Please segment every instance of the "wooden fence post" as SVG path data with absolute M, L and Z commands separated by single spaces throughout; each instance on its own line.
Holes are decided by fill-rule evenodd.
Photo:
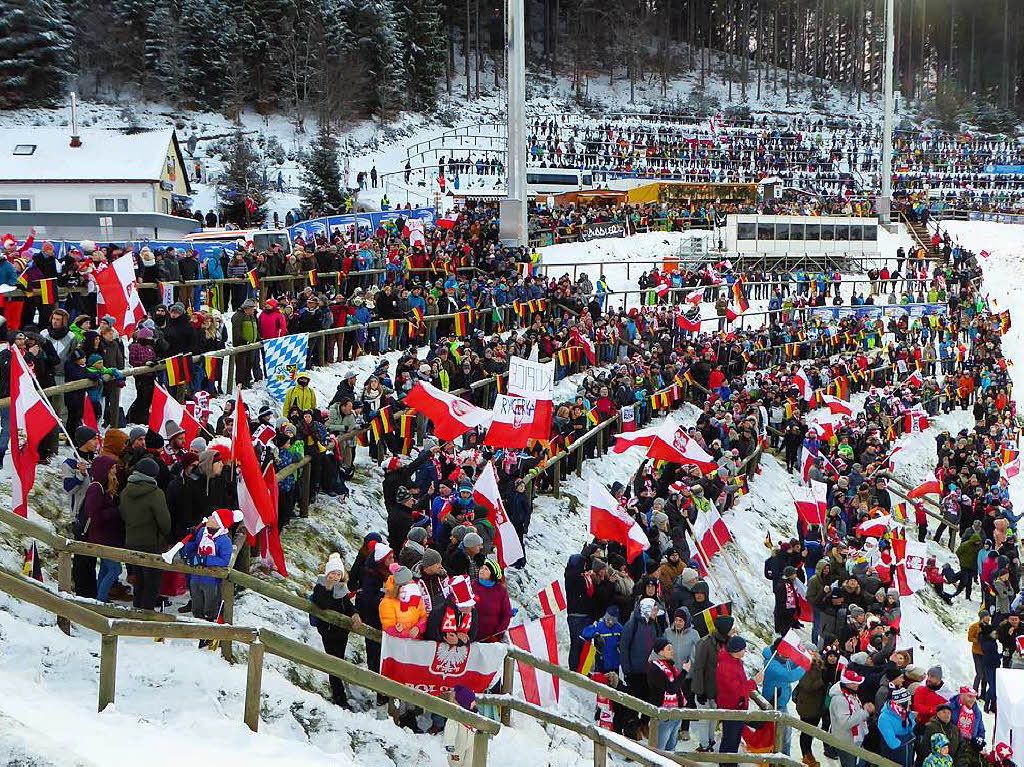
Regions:
M 73 593 L 72 564 L 72 554 L 68 551 L 60 551 L 58 554 L 58 592 Z M 66 618 L 62 617 L 57 617 L 57 625 L 65 634 L 70 635 L 71 622 Z
M 232 394 L 234 389 L 235 367 L 235 355 L 233 354 L 228 356 L 226 386 L 225 393 Z
M 594 762 L 594 767 L 607 767 L 607 747 L 604 743 L 594 742 L 593 748 Z
M 553 497 L 560 498 L 561 461 L 560 459 L 552 465 L 552 484 L 553 482 L 552 493 Z
M 251 731 L 257 732 L 259 727 L 264 650 L 263 644 L 257 640 L 250 644 L 248 661 L 244 707 L 244 721 Z
M 310 490 L 311 479 L 310 481 L 311 464 L 303 467 L 303 474 L 301 480 L 299 512 L 299 517 L 308 517 Z
M 114 701 L 116 680 L 117 647 L 118 639 L 116 635 L 102 634 L 101 639 L 101 644 L 99 678 L 98 711 L 101 712 Z
M 774 753 L 778 754 L 783 753 L 784 744 L 786 732 L 786 727 L 780 720 L 782 719 L 781 712 L 776 711 L 776 714 L 774 722 L 774 742 L 773 747 Z
M 605 455 L 605 429 L 603 428 L 598 431 L 597 436 L 597 453 L 598 457 Z
M 584 458 L 584 449 L 582 444 L 575 450 L 576 456 L 576 469 L 575 473 L 578 478 L 582 476 L 582 465 Z
M 658 745 L 658 738 L 659 720 L 653 716 L 649 718 L 648 727 L 648 746 L 652 749 L 657 749 Z
M 488 747 L 489 737 L 487 733 L 478 730 L 474 733 L 473 740 L 471 767 L 486 767 L 487 761 Z
M 234 583 L 228 578 L 222 579 L 220 588 L 223 605 L 223 620 L 225 624 L 229 625 L 233 624 Z M 221 644 L 222 657 L 229 663 L 233 663 L 233 649 L 231 640 L 223 640 Z
M 506 656 L 503 663 L 501 691 L 501 695 L 512 695 L 514 688 L 515 662 L 511 656 Z M 507 706 L 500 707 L 500 721 L 503 726 L 509 726 L 511 722 L 511 708 Z

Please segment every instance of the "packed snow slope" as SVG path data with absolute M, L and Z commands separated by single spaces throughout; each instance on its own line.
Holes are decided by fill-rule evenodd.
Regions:
M 356 712 L 344 711 L 327 702 L 327 677 L 267 656 L 260 735 L 251 735 L 241 722 L 245 666 L 227 666 L 217 654 L 197 650 L 192 642 L 121 640 L 116 704 L 100 715 L 95 713 L 99 638 L 78 628 L 70 639 L 55 629 L 53 617 L 0 594 L 0 689 L 18 691 L 17 695 L 0 696 L 0 749 L 30 764 L 135 765 L 141 744 L 154 765 L 177 763 L 200 747 L 205 755 L 229 760 L 238 752 L 257 765 L 443 764 L 441 739 L 412 734 L 374 716 L 370 695 L 355 690 Z M 733 600 L 741 632 L 752 642 L 751 671 L 760 666 L 760 647 L 771 640 L 771 589 L 762 575 L 765 533 L 777 541 L 796 533 L 790 490 L 796 481 L 772 455 L 766 455 L 747 495 L 725 516 L 736 542 L 713 562 L 709 580 L 714 600 Z M 587 541 L 587 486 L 592 477 L 606 483 L 628 480 L 643 458 L 636 449 L 585 462 L 581 477 L 566 477 L 561 498 L 538 497 L 527 542 L 528 567 L 509 571 L 509 591 L 520 620 L 539 614 L 538 591 L 561 576 L 567 558 Z M 364 532 L 384 529 L 385 515 L 381 495 L 381 471 L 361 450 L 351 495 L 344 503 L 321 495 L 305 518 L 293 521 L 282 533 L 291 577 L 280 584 L 305 597 L 331 550 L 351 562 Z M 974 673 L 965 632 L 979 605 L 959 600 L 950 608 L 927 591 L 903 600 L 904 642 L 914 648 L 916 665 L 941 664 L 955 683 L 970 683 Z M 589 743 L 518 716 L 492 743 L 492 754 L 516 753 L 537 764 L 574 766 L 591 753 Z M 959 235 L 971 248 L 987 247 L 993 255 L 985 264 L 987 286 L 999 303 L 1014 310 L 1022 302 L 1010 285 L 1022 258 L 1019 233 L 970 223 Z M 319 649 L 321 640 L 305 614 L 246 591 L 235 602 L 237 625 L 267 626 Z M 912 486 L 929 476 L 934 466 L 934 435 L 943 428 L 955 432 L 972 424 L 968 412 L 936 417 L 927 431 L 903 438 L 895 474 Z M 31 499 L 31 518 L 65 534 L 70 522 L 56 467 L 41 467 Z M 312 387 L 326 403 L 347 370 L 356 369 L 360 386 L 375 363 L 368 357 L 353 363 L 340 363 L 312 371 Z M 0 525 L 0 565 L 19 569 L 26 540 Z M 590 722 L 594 699 L 564 687 L 559 709 Z M 558 262 L 596 260 L 592 247 L 559 245 Z M 39 547 L 47 583 L 55 582 L 56 562 L 52 551 Z M 560 383 L 556 397 L 571 397 L 579 381 L 579 375 Z M 347 656 L 358 663 L 364 659 L 362 643 L 354 637 Z M 692 424 L 698 411 L 688 405 L 671 417 Z M 250 408 L 266 401 L 265 392 L 259 388 L 245 394 Z M 944 561 L 952 561 L 951 553 L 929 541 L 929 549 Z M 890 257 L 906 235 L 882 243 Z M 560 622 L 562 652 L 568 648 L 564 622 Z M 213 403 L 215 416 L 224 399 Z

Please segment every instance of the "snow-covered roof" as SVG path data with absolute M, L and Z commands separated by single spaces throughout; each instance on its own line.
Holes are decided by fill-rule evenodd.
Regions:
M 160 182 L 169 148 L 174 140 L 174 151 L 178 153 L 173 128 L 129 133 L 122 130 L 93 128 L 79 129 L 81 145 L 77 147 L 70 146 L 71 130 L 66 127 L 0 127 L 0 181 L 15 182 L 63 181 L 111 181 Z

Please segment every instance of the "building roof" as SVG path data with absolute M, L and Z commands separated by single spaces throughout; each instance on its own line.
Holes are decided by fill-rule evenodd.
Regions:
M 173 145 L 181 167 L 185 168 L 174 130 L 170 128 L 135 132 L 113 129 L 87 128 L 79 130 L 81 146 L 70 147 L 71 129 L 67 127 L 0 127 L 0 182 L 105 182 L 118 181 L 159 183 L 161 179 L 169 147 Z

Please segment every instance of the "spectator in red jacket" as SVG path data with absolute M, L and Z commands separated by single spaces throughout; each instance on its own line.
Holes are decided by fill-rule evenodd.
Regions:
M 287 323 L 283 315 L 278 308 L 278 303 L 276 299 L 268 298 L 265 304 L 265 308 L 258 318 L 258 326 L 260 339 L 269 339 L 281 337 L 288 334 Z
M 718 694 L 716 701 L 718 708 L 742 711 L 747 710 L 749 694 L 762 682 L 763 673 L 759 672 L 754 679 L 748 678 L 742 660 L 746 652 L 746 640 L 738 635 L 730 638 L 723 649 L 719 653 L 716 675 Z M 744 725 L 743 721 L 722 721 L 722 734 L 721 753 L 737 753 Z

